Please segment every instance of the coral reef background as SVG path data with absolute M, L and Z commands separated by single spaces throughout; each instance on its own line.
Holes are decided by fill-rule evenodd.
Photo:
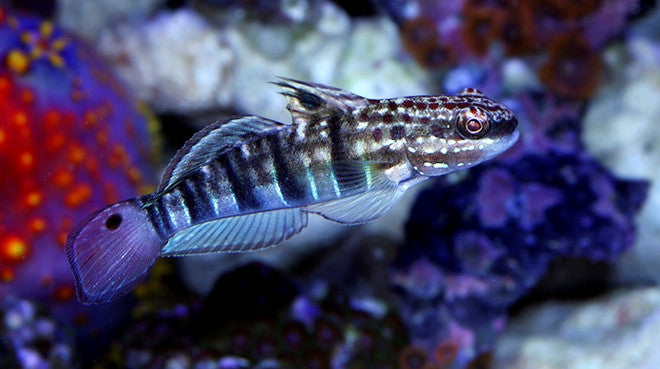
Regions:
M 243 0 L 82 0 L 10 1 L 0 1 L 0 367 L 42 368 L 81 367 L 110 368 L 512 368 L 653 367 L 659 365 L 657 328 L 660 287 L 660 189 L 657 184 L 660 82 L 660 12 L 654 0 L 464 0 L 454 1 L 408 0 L 360 1 L 296 0 L 253 1 Z M 521 141 L 501 157 L 465 172 L 449 175 L 407 195 L 390 214 L 374 223 L 348 228 L 313 218 L 303 234 L 272 250 L 248 255 L 213 255 L 158 261 L 149 279 L 125 300 L 94 307 L 78 304 L 61 245 L 71 226 L 102 205 L 149 191 L 168 157 L 196 130 L 223 117 L 247 112 L 286 122 L 290 118 L 270 81 L 277 75 L 334 85 L 373 98 L 433 93 L 457 93 L 469 85 L 513 108 L 520 123 Z

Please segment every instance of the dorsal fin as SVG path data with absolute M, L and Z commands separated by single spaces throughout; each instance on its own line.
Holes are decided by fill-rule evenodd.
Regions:
M 313 117 L 326 116 L 330 113 L 334 113 L 347 114 L 356 109 L 364 107 L 368 104 L 368 99 L 341 89 L 320 84 L 299 81 L 280 77 L 280 81 L 274 82 L 273 83 L 283 88 L 281 94 L 285 96 L 288 102 L 287 107 L 292 116 L 292 120 L 294 125 L 302 122 L 307 123 L 311 121 L 318 121 Z
M 479 90 L 475 88 L 470 87 L 466 87 L 458 94 L 461 95 L 467 95 L 480 96 L 484 96 L 482 92 Z
M 170 188 L 191 172 L 230 149 L 263 137 L 290 126 L 266 118 L 255 116 L 246 116 L 217 122 L 209 125 L 192 136 L 176 154 L 171 160 L 165 170 L 158 188 L 157 193 L 161 193 Z

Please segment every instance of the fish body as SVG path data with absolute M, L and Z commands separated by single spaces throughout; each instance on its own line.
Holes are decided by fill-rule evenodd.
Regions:
M 212 124 L 195 134 L 171 160 L 155 193 L 120 202 L 98 211 L 79 224 L 68 234 L 66 250 L 75 278 L 78 297 L 84 303 L 99 303 L 114 299 L 132 290 L 146 275 L 158 256 L 174 256 L 218 252 L 244 252 L 270 247 L 298 233 L 306 226 L 309 212 L 340 223 L 357 224 L 377 219 L 390 209 L 408 188 L 429 178 L 472 166 L 494 157 L 511 146 L 518 138 L 516 118 L 510 110 L 470 88 L 455 96 L 419 96 L 377 100 L 369 99 L 332 87 L 286 79 L 277 82 L 288 102 L 287 109 L 292 113 L 292 124 L 284 124 L 260 117 L 248 116 Z

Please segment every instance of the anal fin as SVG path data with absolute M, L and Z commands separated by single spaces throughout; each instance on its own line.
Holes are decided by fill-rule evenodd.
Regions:
M 300 232 L 307 224 L 308 214 L 298 209 L 282 209 L 272 211 L 262 212 L 213 220 L 192 226 L 177 233 L 168 240 L 162 251 L 162 256 L 174 256 L 198 254 L 217 252 L 242 252 L 260 250 L 277 244 Z

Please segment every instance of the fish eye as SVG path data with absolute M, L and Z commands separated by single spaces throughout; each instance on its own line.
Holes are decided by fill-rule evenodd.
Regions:
M 112 231 L 117 229 L 121 224 L 123 220 L 121 215 L 116 213 L 115 213 L 106 219 L 105 224 L 106 229 Z
M 480 122 L 476 119 L 469 119 L 465 124 L 466 129 L 469 133 L 473 134 L 477 134 L 480 133 L 483 128 L 483 126 L 481 122 Z
M 459 119 L 457 126 L 459 132 L 463 137 L 471 139 L 477 139 L 482 137 L 486 135 L 489 129 L 489 124 L 488 119 L 484 116 L 474 112 L 470 112 L 462 115 Z

